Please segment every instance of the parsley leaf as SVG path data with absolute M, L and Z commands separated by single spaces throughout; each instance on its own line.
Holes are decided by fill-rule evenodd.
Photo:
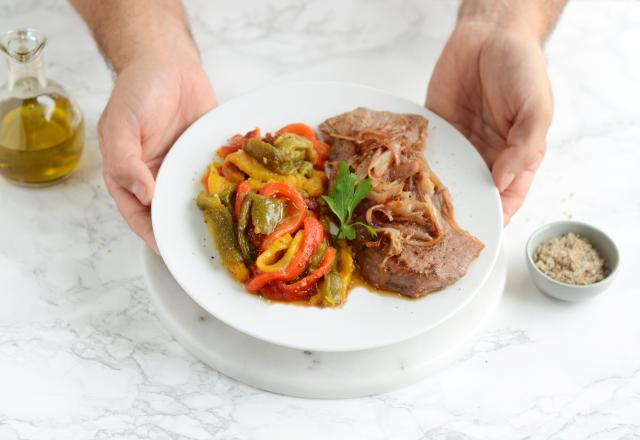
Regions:
M 350 172 L 348 165 L 344 160 L 339 165 L 336 181 L 330 193 L 322 197 L 336 216 L 340 223 L 339 227 L 338 238 L 345 238 L 352 241 L 356 236 L 355 225 L 359 225 L 365 227 L 373 238 L 377 238 L 376 229 L 362 222 L 351 223 L 352 216 L 355 209 L 362 200 L 371 192 L 372 188 L 370 178 L 359 180 L 355 174 Z
M 367 230 L 370 234 L 372 238 L 377 239 L 378 235 L 377 236 L 377 231 L 375 228 L 368 224 L 363 222 L 358 221 L 358 222 L 353 223 L 353 225 L 358 225 L 362 226 L 367 229 Z

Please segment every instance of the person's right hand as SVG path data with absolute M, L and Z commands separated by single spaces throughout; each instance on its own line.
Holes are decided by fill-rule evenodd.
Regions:
M 127 223 L 154 251 L 158 252 L 151 224 L 150 207 L 155 185 L 155 176 L 164 157 L 178 136 L 195 120 L 216 105 L 216 99 L 206 74 L 197 58 L 179 61 L 152 58 L 134 60 L 120 71 L 110 99 L 99 121 L 98 131 L 103 158 L 103 172 L 106 186 Z

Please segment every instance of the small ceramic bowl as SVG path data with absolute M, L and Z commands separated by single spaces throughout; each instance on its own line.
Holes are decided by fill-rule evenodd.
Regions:
M 535 285 L 543 292 L 557 299 L 568 301 L 581 301 L 592 298 L 606 290 L 614 280 L 619 262 L 619 252 L 613 240 L 602 231 L 587 224 L 575 221 L 559 221 L 544 225 L 535 231 L 528 240 L 526 247 L 526 260 L 529 271 Z M 607 277 L 599 282 L 587 285 L 573 285 L 554 280 L 538 269 L 533 260 L 533 254 L 538 245 L 549 239 L 570 232 L 572 232 L 588 239 L 594 247 L 606 262 L 609 273 Z

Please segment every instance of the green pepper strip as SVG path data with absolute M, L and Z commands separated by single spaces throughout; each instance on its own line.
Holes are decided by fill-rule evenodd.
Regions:
M 211 233 L 215 241 L 217 249 L 221 257 L 222 263 L 231 273 L 237 279 L 244 282 L 248 277 L 249 273 L 247 268 L 244 263 L 244 259 L 239 247 L 234 229 L 234 224 L 233 217 L 229 209 L 224 206 L 217 195 L 208 196 L 202 193 L 198 196 L 197 203 L 198 207 L 204 211 L 204 216 Z
M 282 219 L 284 214 L 285 203 L 278 199 L 271 199 L 258 194 L 252 194 L 251 218 L 254 228 L 254 232 L 257 234 L 269 235 L 273 232 Z
M 254 262 L 256 255 L 256 250 L 252 243 L 248 239 L 246 233 L 246 229 L 248 225 L 253 201 L 251 197 L 253 193 L 248 193 L 244 198 L 238 218 L 237 225 L 237 240 L 245 263 L 249 266 Z
M 318 292 L 319 298 L 323 305 L 334 307 L 342 303 L 343 285 L 342 279 L 339 273 L 334 266 L 330 272 L 325 275 Z
M 244 151 L 273 172 L 283 175 L 295 174 L 300 164 L 305 158 L 305 149 L 298 145 L 292 142 L 277 147 L 269 143 L 256 139 L 251 139 L 244 148 Z M 304 142 L 308 142 L 305 138 Z
M 323 240 L 318 247 L 316 251 L 309 261 L 309 270 L 313 270 L 320 265 L 322 261 L 326 251 L 328 247 L 326 240 Z

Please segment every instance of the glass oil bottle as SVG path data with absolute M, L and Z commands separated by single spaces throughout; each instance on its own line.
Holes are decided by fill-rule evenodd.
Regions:
M 0 43 L 0 48 L 6 54 L 9 73 L 8 82 L 0 88 L 0 175 L 14 183 L 27 186 L 42 186 L 54 183 L 68 176 L 78 166 L 84 145 L 84 124 L 82 114 L 61 85 L 46 78 L 44 73 L 43 52 L 46 42 L 44 35 L 32 29 L 16 29 L 5 34 Z

